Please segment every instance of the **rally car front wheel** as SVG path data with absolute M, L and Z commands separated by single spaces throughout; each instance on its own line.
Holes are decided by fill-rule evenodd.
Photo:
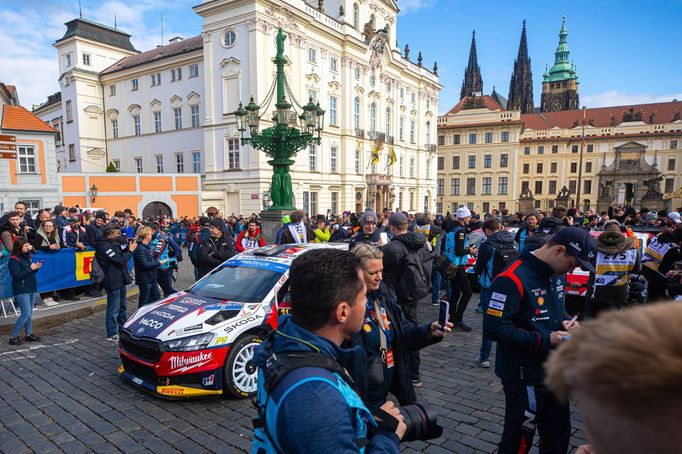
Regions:
M 257 388 L 257 368 L 253 362 L 253 358 L 255 350 L 262 341 L 262 338 L 254 334 L 245 334 L 237 339 L 232 345 L 226 359 L 223 374 L 223 389 L 226 395 L 238 398 L 246 398 L 256 392 Z

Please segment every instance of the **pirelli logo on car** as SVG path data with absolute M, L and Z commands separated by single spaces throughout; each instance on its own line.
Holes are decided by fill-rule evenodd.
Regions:
M 503 312 L 499 310 L 493 309 L 489 307 L 487 310 L 487 314 L 498 317 L 502 317 L 503 313 Z

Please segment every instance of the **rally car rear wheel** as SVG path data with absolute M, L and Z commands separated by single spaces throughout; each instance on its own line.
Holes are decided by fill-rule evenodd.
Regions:
M 262 338 L 254 334 L 245 334 L 239 338 L 233 343 L 227 356 L 224 368 L 224 391 L 227 395 L 238 398 L 246 398 L 256 392 L 257 388 L 257 368 L 253 363 L 253 358 L 255 350 L 262 341 Z

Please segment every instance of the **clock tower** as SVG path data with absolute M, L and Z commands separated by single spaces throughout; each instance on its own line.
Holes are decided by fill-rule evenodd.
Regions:
M 567 42 L 567 34 L 564 15 L 561 29 L 559 35 L 560 40 L 555 52 L 555 61 L 553 66 L 544 73 L 543 78 L 541 100 L 541 112 L 547 112 L 579 109 L 578 85 L 579 85 L 576 69 L 574 64 L 569 62 L 569 52 Z

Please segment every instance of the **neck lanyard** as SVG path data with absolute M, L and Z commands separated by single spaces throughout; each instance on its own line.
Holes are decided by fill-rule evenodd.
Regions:
M 379 329 L 380 349 L 382 361 L 386 364 L 386 353 L 388 349 L 388 343 L 387 338 L 386 331 L 390 331 L 390 327 L 385 310 L 382 312 L 382 308 L 377 299 L 374 299 L 371 307 L 370 308 L 370 315 L 372 315 L 372 308 L 374 313 L 374 318 L 377 323 Z

